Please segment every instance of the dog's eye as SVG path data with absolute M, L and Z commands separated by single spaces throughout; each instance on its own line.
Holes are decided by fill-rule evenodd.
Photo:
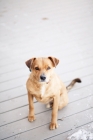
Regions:
M 37 67 L 35 67 L 35 70 L 41 70 Z
M 48 65 L 47 70 L 51 69 Z

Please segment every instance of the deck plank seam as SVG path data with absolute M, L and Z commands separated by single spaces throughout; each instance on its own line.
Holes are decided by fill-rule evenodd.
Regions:
M 17 62 L 14 60 L 13 62 L 4 65 L 0 65 L 1 68 L 3 66 L 11 65 L 11 64 L 18 63 L 18 62 Z M 71 56 L 71 55 L 76 54 L 72 51 L 73 53 L 72 53 L 69 55 L 66 52 L 65 54 L 67 54 L 67 55 L 63 56 L 66 57 L 66 56 Z M 84 52 L 84 50 L 81 51 L 79 50 L 79 52 L 78 53 L 81 53 L 81 52 L 83 53 Z M 62 52 L 60 50 L 58 50 L 58 55 L 60 51 L 60 53 Z M 91 50 L 91 49 L 87 48 L 87 50 L 86 50 L 87 53 L 87 50 Z M 57 54 L 57 52 L 55 51 L 55 54 Z M 19 63 L 24 61 L 19 61 Z M 74 47 L 73 47 L 74 48 Z M 76 53 L 77 54 L 77 53 Z M 63 54 L 62 54 L 63 55 Z M 29 58 L 28 58 L 29 59 Z
M 20 134 L 33 130 L 46 125 L 49 124 L 50 124 L 50 122 L 45 124 L 44 124 L 31 129 L 18 133 L 9 137 L 2 139 L 0 140 L 3 140 L 17 135 Z M 93 121 L 91 121 L 89 122 L 84 124 L 77 127 L 75 128 L 78 128 L 90 123 L 92 123 Z M 87 110 L 90 110 L 88 109 L 87 109 L 83 111 L 81 111 L 72 115 L 69 116 L 72 116 L 76 114 L 78 114 Z M 71 131 L 73 129 L 68 130 Z M 63 132 L 61 133 L 59 134 L 63 134 Z M 64 132 L 65 134 L 66 132 L 67 131 Z M 67 118 L 66 116 L 65 118 Z M 60 120 L 59 119 L 59 121 L 60 121 Z M 49 138 L 48 137 L 48 139 L 49 139 Z
M 88 59 L 93 58 L 93 56 L 90 57 L 78 60 L 76 60 L 73 62 L 65 63 L 61 65 L 66 66 L 68 64 L 72 64 L 76 62 L 78 62 L 82 60 L 83 61 L 84 59 L 84 61 Z M 11 71 L 4 73 L 0 73 L 1 76 L 5 74 L 10 74 L 8 73 L 14 72 L 20 70 L 21 70 L 25 67 L 22 67 L 22 68 Z M 83 66 L 82 68 L 84 68 Z M 68 70 L 67 72 L 69 72 Z M 24 62 L 24 64 L 25 64 L 25 63 Z M 91 65 L 92 67 L 92 64 Z M 86 67 L 87 67 L 87 66 L 86 65 Z M 76 68 L 76 70 L 77 70 L 77 69 Z M 23 76 L 24 76 L 24 75 L 23 74 Z
M 65 117 L 64 118 L 66 118 L 74 115 L 84 111 L 83 112 L 93 108 L 92 106 L 86 109 L 70 115 L 68 115 Z M 78 100 L 71 102 L 68 103 L 68 105 L 81 100 L 80 101 L 87 98 L 87 97 L 90 97 L 93 96 L 93 95 L 88 96 L 77 100 Z M 10 124 L 15 122 L 17 122 L 24 119 L 28 117 L 25 117 L 9 123 L 6 123 L 6 124 L 0 126 L 1 127 L 11 123 Z M 53 109 L 50 109 L 37 113 L 35 115 L 38 115 L 44 113 L 44 112 L 48 112 Z M 15 109 L 12 109 L 13 110 L 7 111 L 3 113 L 0 113 L 0 114 L 4 114 L 11 111 L 10 111 L 17 110 L 18 108 Z M 58 120 L 61 121 L 62 121 L 60 117 Z M 23 106 L 21 108 L 25 106 Z M 20 107 L 19 107 L 20 108 Z

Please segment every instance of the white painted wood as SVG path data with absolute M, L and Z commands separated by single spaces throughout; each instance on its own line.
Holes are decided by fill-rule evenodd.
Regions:
M 0 113 L 2 113 L 13 109 L 17 109 L 16 108 L 24 106 L 28 104 L 27 97 L 26 87 L 24 86 L 23 85 L 22 90 L 21 92 L 21 88 L 15 89 L 13 93 L 13 90 L 9 90 L 12 92 L 9 93 L 8 91 L 8 96 L 7 94 L 6 96 L 7 92 L 4 93 L 4 96 L 1 92 L 2 96 L 0 97 L 7 99 L 10 95 L 10 98 L 9 98 L 10 100 L 5 101 L 7 102 L 1 102 L 0 105 L 1 108 Z M 83 82 L 79 84 L 79 83 L 75 85 L 69 93 L 68 95 L 70 99 L 70 101 L 73 101 L 73 97 L 75 100 L 82 98 L 86 96 L 88 96 L 92 94 L 92 87 L 93 75 L 89 76 L 88 76 L 81 79 L 82 81 Z M 24 90 L 26 94 L 23 96 L 22 95 L 22 91 Z M 79 97 L 76 96 L 75 98 L 75 93 L 78 93 Z M 17 95 L 14 95 L 14 96 L 11 94 L 16 94 L 16 92 L 20 93 Z M 19 97 L 18 96 L 20 97 L 19 98 L 15 98 L 11 99 L 12 98 L 11 96 L 15 97 Z M 67 85 L 72 81 L 70 81 L 65 84 Z M 79 90 L 79 91 L 77 90 L 78 88 Z M 83 94 L 82 92 L 83 89 Z M 85 95 L 84 93 L 85 90 Z M 21 95 L 21 97 L 19 96 L 20 95 Z M 74 93 L 74 97 L 73 95 Z M 6 107 L 7 105 L 7 109 Z M 22 102 L 23 101 L 25 102 Z
M 81 88 L 86 87 L 89 85 L 92 85 L 93 81 L 93 75 L 88 75 L 90 76 L 80 77 L 80 78 L 82 82 L 80 83 L 76 83 L 75 85 L 71 90 L 71 91 L 77 89 Z M 65 82 L 65 85 L 67 85 L 75 78 L 77 77 L 73 77 L 70 81 L 67 82 L 63 81 L 63 80 L 61 81 Z M 61 79 L 63 78 L 63 74 L 62 77 Z M 61 76 L 60 75 L 60 77 L 61 77 Z
M 36 117 L 37 118 L 35 122 L 31 123 L 27 122 L 27 118 L 25 119 L 23 119 L 13 123 L 7 124 L 7 128 L 6 129 L 6 125 L 4 126 L 2 126 L 2 128 L 5 132 L 6 130 L 7 129 L 8 129 L 6 134 L 5 135 L 3 131 L 2 134 L 3 138 L 13 135 L 13 133 L 15 134 L 19 133 L 19 131 L 23 132 L 27 130 L 35 128 L 34 129 L 36 128 L 34 127 L 39 127 L 50 122 L 51 118 L 50 120 L 51 116 L 51 110 L 43 113 L 41 113 L 37 114 Z M 59 111 L 58 119 L 64 118 L 64 120 L 68 118 L 69 121 L 70 116 L 75 115 L 73 116 L 77 116 L 74 114 L 81 114 L 80 116 L 82 117 L 82 114 L 86 114 L 85 115 L 85 119 L 84 117 L 85 121 L 87 118 L 87 121 L 90 121 L 91 120 L 92 122 L 91 117 L 93 120 L 93 113 L 90 111 L 93 106 L 93 101 L 92 103 L 93 97 L 93 96 L 89 97 L 88 97 L 84 99 L 74 102 L 70 104 L 66 107 Z M 63 128 L 67 127 L 64 125 L 66 124 L 62 125 Z M 79 122 L 79 123 L 79 125 L 81 125 L 80 123 L 82 123 L 83 122 Z M 83 112 L 85 111 L 85 113 L 81 113 Z M 75 121 L 77 120 L 75 120 L 74 123 L 76 123 Z M 23 113 L 21 112 L 20 112 L 21 114 Z M 88 112 L 89 110 L 89 114 Z M 19 115 L 18 113 L 17 115 Z M 71 125 L 70 127 L 72 127 Z M 64 124 L 64 121 L 63 122 Z
M 11 100 L 4 102 L 0 103 L 0 113 L 3 113 L 7 111 L 12 110 L 16 108 L 18 108 L 23 106 L 27 106 L 28 104 L 28 100 L 27 95 L 25 95 L 18 98 L 15 98 Z
M 85 68 L 89 66 L 92 66 L 93 64 L 93 57 L 83 60 L 77 61 L 77 64 L 76 62 L 72 63 L 65 65 L 67 64 L 63 65 L 62 64 L 62 63 L 59 64 L 58 69 L 57 68 L 58 73 L 64 73 L 72 71 L 79 69 Z M 0 83 L 3 82 L 5 82 L 11 80 L 16 79 L 20 77 L 22 77 L 28 75 L 28 72 L 30 74 L 29 70 L 26 66 L 25 64 L 25 67 L 22 69 L 10 72 L 11 73 L 7 73 L 0 75 Z
M 0 102 L 1 102 L 13 99 L 17 97 L 27 95 L 27 92 L 25 84 L 24 86 L 22 86 L 12 89 L 1 92 L 0 98 Z
M 7 65 L 6 65 L 2 67 L 0 67 L 0 75 L 8 73 L 7 74 L 10 72 L 22 69 L 26 68 L 25 67 L 25 61 L 24 63 L 22 62 L 18 63 L 20 62 L 16 62 L 16 63 L 9 65 L 11 66 Z M 1 61 L 1 60 L 0 59 L 0 61 Z
M 18 97 L 18 101 L 16 98 L 16 102 L 13 103 L 13 100 L 10 104 L 10 102 L 5 102 L 5 105 L 4 103 L 0 105 L 2 108 L 3 109 L 1 113 L 2 113 L 0 116 L 2 119 L 0 121 L 0 125 L 4 125 L 8 123 L 10 123 L 14 121 L 16 121 L 20 119 L 26 118 L 28 113 L 27 114 L 28 110 L 28 105 L 25 104 L 28 104 L 27 99 L 26 101 L 27 97 L 25 95 L 24 98 L 19 99 Z M 88 96 L 90 100 L 93 94 L 93 85 L 90 86 L 89 86 L 85 88 L 80 89 L 69 92 L 68 97 L 69 95 L 69 105 L 74 102 L 77 101 L 85 99 L 83 98 L 88 98 Z M 47 110 L 45 106 L 46 105 L 44 105 L 40 103 L 34 103 L 35 109 L 35 113 L 37 114 Z M 4 109 L 6 108 L 2 106 L 9 106 L 5 109 L 7 110 Z M 24 99 L 24 105 L 22 102 Z M 5 111 L 8 111 L 4 113 L 3 112 Z M 21 112 L 21 116 L 20 114 Z M 11 110 L 12 109 L 14 110 Z
M 63 133 L 61 133 L 53 137 L 46 139 L 48 140 L 52 140 L 50 139 L 55 140 L 63 140 L 61 139 L 66 140 L 67 140 L 67 137 L 72 134 L 76 132 L 81 129 L 84 129 L 91 132 L 93 129 L 93 123 L 92 122 L 85 125 L 81 126 L 77 128 L 73 128 L 73 129 L 67 132 Z M 16 135 L 15 137 L 17 137 Z M 19 136 L 20 136 L 20 135 L 19 134 Z
M 82 75 L 82 77 L 93 74 L 93 66 L 88 66 L 90 67 L 80 69 L 73 72 L 73 71 L 66 73 L 61 75 L 60 73 L 61 76 L 60 77 L 62 76 L 62 80 L 64 81 L 68 81 L 73 79 L 77 77 L 81 77 Z M 26 76 L 21 78 L 10 80 L 12 81 L 8 81 L 0 84 L 0 92 L 14 88 L 18 87 L 19 86 L 25 85 L 25 84 L 27 80 L 28 76 Z
M 14 71 L 9 73 L 3 74 L 0 76 L 0 83 L 6 82 L 12 80 L 14 80 L 18 78 L 23 77 L 28 75 L 29 77 L 30 71 L 29 73 L 29 69 L 22 68 L 24 69 Z
M 73 45 L 73 47 L 66 50 L 61 50 L 61 47 L 59 48 L 56 47 L 56 49 L 52 48 L 54 49 L 49 48 L 49 50 L 46 48 L 45 50 L 41 50 L 41 52 L 37 53 L 39 52 L 33 53 L 33 51 L 30 52 L 26 54 L 26 53 L 22 55 L 15 54 L 18 55 L 17 57 L 11 56 L 11 58 L 6 58 L 1 60 L 0 67 L 9 65 L 13 64 L 17 62 L 21 63 L 25 63 L 25 61 L 32 57 L 48 56 L 52 56 L 50 55 L 53 54 L 51 55 L 59 58 L 62 59 L 63 56 L 63 60 L 64 59 L 69 56 L 69 57 L 74 54 L 76 53 L 77 54 L 81 52 L 83 53 L 85 50 L 86 52 L 90 50 L 93 51 L 93 50 L 92 46 L 87 47 L 86 44 L 84 47 L 83 45 L 81 50 L 81 47 L 75 47 Z M 43 55 L 44 54 L 46 55 Z
M 54 55 L 54 56 L 59 58 L 60 60 L 59 66 L 60 65 L 66 65 L 70 63 L 82 60 L 83 62 L 83 60 L 88 58 L 93 57 L 93 52 L 90 50 L 86 50 L 88 51 L 79 52 L 79 54 L 75 53 L 72 55 L 72 54 L 68 56 L 70 57 L 64 57 L 63 55 L 59 55 L 59 53 L 55 55 L 57 56 Z M 2 67 L 0 67 L 0 74 L 2 74 L 14 71 L 22 69 L 26 69 L 25 64 L 24 62 L 26 61 L 26 60 L 21 62 L 20 60 L 20 63 L 18 62 L 15 63 L 10 65 L 11 66 L 7 65 L 6 65 Z M 26 58 L 28 59 L 31 57 Z
M 60 78 L 62 75 L 62 80 L 64 81 L 68 81 L 73 79 L 77 77 L 84 77 L 90 75 L 92 75 L 93 74 L 92 70 L 93 72 L 93 66 L 88 66 L 90 67 L 80 69 L 75 71 L 73 71 L 66 73 L 61 74 L 63 75 L 59 74 L 61 75 Z
M 2 92 L 4 93 L 0 95 L 0 102 L 4 101 L 5 100 L 11 99 L 22 95 L 27 94 L 26 87 L 25 86 L 25 82 L 24 85 L 19 87 L 13 88 L 15 89 L 10 89 Z M 93 75 L 88 76 L 84 77 L 85 78 L 80 77 L 82 81 L 82 83 L 78 84 L 80 85 L 76 84 L 75 87 L 74 86 L 72 90 L 79 88 L 81 88 L 85 86 L 87 86 L 91 84 L 92 84 L 93 80 Z M 61 74 L 60 77 L 63 81 L 63 83 L 64 81 L 67 86 L 71 81 L 72 79 L 70 81 L 66 82 L 66 81 L 62 79 L 63 77 Z M 77 76 L 73 77 L 76 78 L 76 77 Z
M 25 86 L 26 85 L 26 81 L 28 77 L 26 76 L 27 77 L 23 77 L 15 79 L 14 79 L 10 81 L 5 82 L 0 84 L 0 92 L 1 92 L 12 89 L 22 86 Z
M 2 114 L 0 114 L 0 119 L 1 117 L 0 122 L 0 126 L 7 125 L 7 124 L 15 122 L 21 120 L 27 119 L 28 114 L 29 110 L 29 109 L 28 105 L 21 107 L 13 110 L 11 111 L 6 112 Z M 46 106 L 40 103 L 34 103 L 35 110 L 35 114 L 39 114 L 44 112 L 48 110 L 50 109 L 46 109 Z
M 89 110 L 81 112 L 77 114 L 75 114 L 65 118 L 64 121 L 58 121 L 59 127 L 59 128 L 53 131 L 50 131 L 49 128 L 50 113 L 45 112 L 44 116 L 42 115 L 44 114 L 39 114 L 37 117 L 37 125 L 36 122 L 36 121 L 32 123 L 29 123 L 26 118 L 24 121 L 24 124 L 22 120 L 21 120 L 18 122 L 16 122 L 7 126 L 7 128 L 5 127 L 6 126 L 2 127 L 1 139 L 5 139 L 4 138 L 12 136 L 18 134 L 20 135 L 20 139 L 26 140 L 27 138 L 29 139 L 33 139 L 38 140 L 38 139 L 42 140 L 47 138 L 52 137 L 61 133 L 63 133 L 67 131 L 71 131 L 69 130 L 74 129 L 78 126 L 84 125 L 88 123 L 92 122 L 91 118 L 88 119 L 87 113 L 88 114 L 92 116 L 93 116 L 93 109 L 89 109 Z M 4 133 L 4 131 L 5 131 L 7 130 L 7 133 Z M 10 140 L 14 138 L 12 137 L 11 137 Z M 44 117 L 45 115 L 48 117 Z M 39 126 L 37 126 L 38 123 Z M 8 129 L 9 126 L 10 129 Z M 29 129 L 30 131 L 27 131 Z M 26 130 L 27 132 L 25 132 Z M 39 119 L 41 120 L 38 120 Z M 38 128 L 35 128 L 36 127 Z M 13 128 L 15 129 L 12 129 Z
M 66 140 L 68 132 L 73 132 L 70 130 L 76 127 L 77 119 L 79 122 L 78 126 L 81 127 L 87 123 L 92 125 L 93 109 L 90 107 L 93 107 L 93 48 L 93 2 L 90 0 L 80 0 L 76 1 L 70 0 L 65 1 L 57 0 L 51 0 L 53 1 L 46 0 L 22 1 L 18 0 L 14 1 L 10 0 L 1 0 L 0 3 L 0 103 L 0 121 L 0 125 L 5 125 L 0 128 L 0 140 L 5 138 L 11 140 L 15 139 L 19 140 L 43 140 L 49 138 L 59 140 Z M 59 125 L 60 124 L 58 129 L 53 131 L 49 130 L 49 123 L 51 119 L 51 110 L 47 110 L 44 105 L 39 103 L 35 103 L 36 121 L 31 124 L 27 121 L 28 107 L 27 94 L 25 84 L 29 74 L 29 70 L 25 67 L 25 61 L 30 58 L 36 56 L 50 56 L 48 55 L 57 57 L 61 60 L 56 70 L 63 82 L 65 82 L 67 86 L 73 78 L 80 77 L 83 83 L 79 84 L 76 84 L 74 88 L 70 91 L 68 96 L 70 101 L 68 106 L 59 112 L 59 117 L 67 117 L 62 121 L 58 121 Z M 17 134 L 22 133 L 19 135 Z

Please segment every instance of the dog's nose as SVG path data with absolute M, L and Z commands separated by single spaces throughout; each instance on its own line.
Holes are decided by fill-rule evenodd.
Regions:
M 45 81 L 46 77 L 45 75 L 41 75 L 40 78 L 42 81 Z

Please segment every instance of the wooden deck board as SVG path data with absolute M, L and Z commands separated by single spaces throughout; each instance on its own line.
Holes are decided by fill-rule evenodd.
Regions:
M 80 69 L 93 65 L 93 57 L 91 57 L 89 58 L 75 62 L 68 64 L 63 65 L 60 61 L 60 65 L 62 68 L 62 73 L 67 73 L 65 72 L 73 71 L 79 69 Z M 19 69 L 15 71 L 13 71 L 9 73 L 2 74 L 0 78 L 0 83 L 1 83 L 11 80 L 16 79 L 20 77 L 26 76 L 29 70 L 28 69 L 24 69 L 24 67 L 21 69 Z M 58 68 L 59 72 L 60 73 L 61 73 L 59 69 Z M 25 71 L 22 70 L 23 68 L 24 70 Z
M 25 128 L 27 130 L 34 129 L 48 123 L 50 123 L 51 117 L 51 110 L 46 112 L 46 109 L 42 110 L 44 112 L 42 113 L 37 113 L 36 117 L 36 121 L 32 123 L 29 123 L 27 120 L 27 116 L 22 119 L 22 120 L 15 122 L 12 123 L 7 125 L 7 128 L 5 124 L 5 126 L 2 126 L 2 128 L 5 132 L 1 133 L 0 135 L 5 136 L 1 138 L 9 137 L 13 135 L 13 133 L 15 134 L 19 133 L 19 129 L 22 132 L 24 132 Z M 58 116 L 58 118 L 64 118 L 64 119 L 73 115 L 78 114 L 81 112 L 85 112 L 84 111 L 89 109 L 90 110 L 93 106 L 93 101 L 92 103 L 93 97 L 93 96 L 89 96 L 89 97 L 83 99 L 72 103 L 70 104 L 61 111 L 59 111 Z M 86 112 L 87 115 L 85 117 L 88 119 L 87 117 L 89 117 L 91 118 L 89 119 L 93 119 L 93 118 L 90 117 L 90 116 L 91 115 Z M 5 130 L 9 130 L 8 134 L 5 135 L 4 133 L 7 131 Z M 41 107 L 37 105 L 37 111 L 38 109 L 39 108 Z M 21 115 L 17 113 L 16 112 L 16 116 L 17 118 L 17 114 L 19 115 Z M 75 107 L 75 108 L 73 107 L 74 105 Z M 26 112 L 27 114 L 27 111 Z M 48 117 L 45 117 L 46 116 Z
M 93 73 L 93 66 L 92 65 L 81 69 L 77 69 L 73 72 L 74 71 L 71 71 L 67 73 L 62 73 L 62 70 L 59 71 L 58 69 L 58 74 L 60 71 L 60 77 L 63 77 L 61 79 L 64 81 L 70 81 L 74 78 L 75 78 L 77 74 L 77 77 L 83 77 L 88 75 L 92 75 Z M 28 77 L 29 76 L 21 76 L 23 77 L 19 77 L 16 79 L 12 79 L 14 80 L 4 82 L 0 84 L 0 92 L 15 88 L 19 87 L 17 86 L 23 86 L 21 85 L 25 86 L 26 81 Z
M 5 108 L 2 106 L 6 106 L 4 105 L 6 104 L 3 103 L 0 105 L 3 110 L 2 109 L 1 116 L 0 125 L 4 125 L 8 123 L 10 123 L 19 119 L 22 119 L 27 117 L 28 107 L 27 100 L 25 100 L 26 99 L 28 98 L 25 96 L 24 95 L 24 100 L 23 99 L 22 97 L 21 99 L 19 98 L 18 97 L 19 103 L 16 98 L 15 101 L 15 102 L 12 100 L 7 103 L 8 104 L 10 105 L 8 106 L 7 104 L 6 107 L 7 105 L 8 107 L 6 111 Z M 76 101 L 83 100 L 84 98 L 88 98 L 89 96 L 89 100 L 92 96 L 93 94 L 92 92 L 93 88 L 92 84 L 91 86 L 89 86 L 85 88 L 85 87 L 81 89 L 73 91 L 70 92 L 68 96 L 69 96 L 69 104 L 72 103 Z M 47 111 L 47 110 L 44 105 L 39 103 L 35 103 L 35 111 L 36 115 L 38 113 L 44 112 L 42 111 Z M 12 107 L 10 106 L 12 103 Z M 22 103 L 23 100 L 24 102 Z M 6 117 L 7 115 L 7 119 Z M 11 117 L 12 115 L 12 119 Z M 3 113 L 4 112 L 6 113 Z
M 41 127 L 38 127 L 29 131 L 22 133 L 19 132 L 20 139 L 22 139 L 26 140 L 27 138 L 30 139 L 41 139 L 39 140 L 47 139 L 47 138 L 55 136 L 61 133 L 64 133 L 71 130 L 71 129 L 75 129 L 75 126 L 77 129 L 77 126 L 81 126 L 87 124 L 91 122 L 91 119 L 88 119 L 86 113 L 86 111 L 82 111 L 84 112 L 81 112 L 77 114 L 72 115 L 64 119 L 64 121 L 58 121 L 58 124 L 60 124 L 59 127 L 59 129 L 52 131 L 49 130 L 49 123 L 47 124 L 43 124 L 43 122 Z M 89 109 L 88 111 L 87 109 L 87 114 L 89 114 L 93 116 L 93 109 Z M 16 136 L 12 137 L 8 138 L 11 140 L 15 138 Z M 17 126 L 18 125 L 14 126 L 18 129 L 16 130 L 19 130 Z M 76 124 L 78 119 L 79 123 L 77 124 Z M 47 116 L 47 120 L 48 118 L 49 120 L 49 116 Z M 23 126 L 23 122 L 22 125 L 22 127 L 24 130 Z M 46 118 L 46 117 L 44 117 L 44 121 Z M 33 125 L 35 126 L 33 122 L 32 127 Z M 21 130 L 22 131 L 21 127 L 19 127 Z M 9 137 L 9 133 L 7 133 L 8 135 Z M 42 117 L 40 116 L 41 117 L 37 119 L 39 119 Z M 26 127 L 25 130 L 23 131 L 26 131 Z M 28 123 L 27 121 L 26 125 Z M 13 131 L 10 132 L 13 133 Z M 29 124 L 28 125 L 30 128 Z M 41 121 L 42 123 L 42 120 Z M 73 121 L 74 120 L 76 121 Z
M 19 90 L 19 91 L 18 90 L 18 88 L 17 91 L 19 92 L 19 97 L 19 99 L 18 96 L 18 95 L 17 95 L 13 97 L 17 97 L 17 98 L 12 98 L 14 99 L 10 98 L 8 98 L 10 99 L 4 102 L 2 102 L 1 101 L 0 106 L 2 106 L 3 113 L 5 109 L 6 111 L 7 109 L 7 111 L 14 107 L 15 108 L 19 107 L 23 105 L 26 105 L 27 103 L 27 94 L 25 89 L 25 93 L 22 97 L 22 92 L 20 95 L 20 87 Z M 80 90 L 80 92 L 83 91 L 81 90 L 85 88 L 86 89 L 84 90 L 89 89 L 88 87 L 90 87 L 90 91 L 92 92 L 91 89 L 92 85 L 93 75 L 90 75 L 90 76 L 82 78 L 82 83 L 78 84 L 76 84 L 74 88 L 71 90 L 69 94 L 71 94 L 73 92 L 78 92 L 76 89 Z M 12 96 L 13 92 L 12 94 L 12 90 L 10 94 L 8 95 L 11 96 Z M 82 97 L 82 93 L 77 93 L 80 94 L 78 95 Z M 7 106 L 6 110 L 4 107 L 3 109 L 3 106 Z M 85 93 L 85 95 L 88 94 L 88 95 L 91 93 Z M 2 95 L 6 97 L 7 91 L 5 95 Z M 15 90 L 14 94 L 16 94 L 16 89 Z M 22 100 L 23 100 L 25 101 L 21 103 Z M 25 87 L 22 89 L 23 90 Z M 12 103 L 12 107 L 11 105 Z M 73 96 L 72 97 L 73 99 Z
M 48 140 L 52 140 L 50 139 L 55 140 L 63 140 L 61 139 L 66 140 L 68 136 L 74 133 L 80 129 L 83 128 L 81 129 L 90 130 L 93 128 L 93 123 L 89 123 L 85 125 L 84 124 L 81 128 L 81 126 L 76 128 L 76 129 L 71 128 L 73 129 L 64 133 L 61 133 L 53 137 L 46 139 Z M 20 136 L 19 134 L 18 136 Z
M 2 93 L 0 97 L 0 102 L 8 101 L 9 100 L 20 97 L 21 96 L 27 95 L 27 91 L 25 87 L 25 85 L 23 86 L 17 87 L 13 89 L 8 89 L 10 90 L 3 91 L 3 95 Z M 82 79 L 82 83 L 78 85 L 80 86 L 74 86 L 76 87 L 71 90 L 73 91 L 75 89 L 77 89 L 85 87 L 88 88 L 86 87 L 92 84 L 93 75 L 88 75 L 90 76 L 81 77 Z M 70 82 L 71 81 L 66 81 L 68 82 L 64 81 L 67 86 Z M 62 78 L 61 74 L 60 77 Z
M 24 1 L 18 0 L 14 1 L 10 0 L 1 0 L 0 3 L 0 140 L 16 140 L 48 140 L 66 140 L 68 135 L 74 132 L 82 127 L 89 129 L 89 125 L 93 129 L 93 69 L 93 0 L 81 0 L 75 1 L 71 0 L 64 1 L 66 0 L 44 0 L 46 1 L 40 0 L 29 1 L 23 0 Z M 58 120 L 59 128 L 53 131 L 49 131 L 49 124 L 51 120 L 51 109 L 46 109 L 45 105 L 42 104 L 35 101 L 34 103 L 35 107 L 36 121 L 30 124 L 27 119 L 28 111 L 28 104 L 27 93 L 25 84 L 30 72 L 29 71 L 25 64 L 25 61 L 32 57 L 38 57 L 40 56 L 54 56 L 59 58 L 60 62 L 58 66 L 55 70 L 66 85 L 68 85 L 73 78 L 80 77 L 83 83 L 76 84 L 74 88 L 68 94 L 69 98 L 69 102 L 68 106 L 58 112 L 58 118 L 64 118 L 63 122 Z

